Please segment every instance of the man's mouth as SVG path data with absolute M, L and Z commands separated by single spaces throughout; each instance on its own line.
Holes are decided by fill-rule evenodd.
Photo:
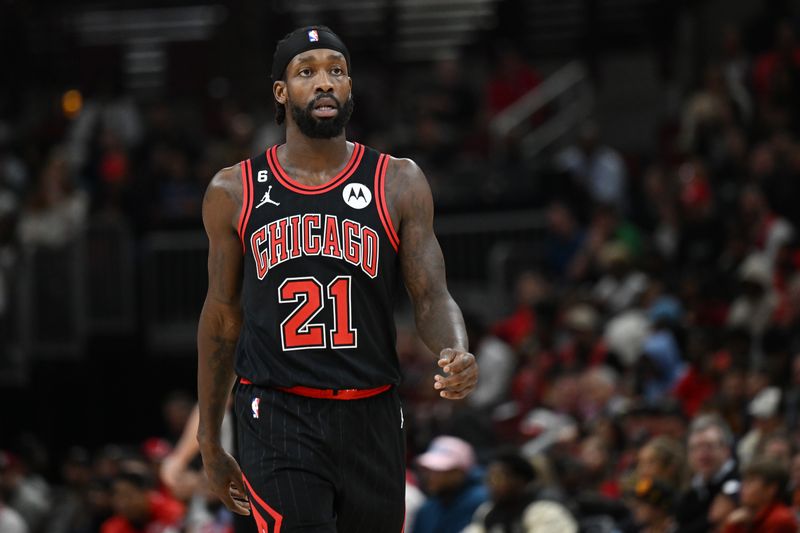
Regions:
M 312 112 L 312 115 L 318 118 L 330 118 L 336 115 L 339 110 L 339 106 L 336 100 L 330 97 L 324 97 L 317 100 L 314 104 Z

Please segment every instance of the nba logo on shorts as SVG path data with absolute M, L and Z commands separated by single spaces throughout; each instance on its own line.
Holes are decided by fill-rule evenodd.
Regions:
M 308 32 L 308 36 L 309 42 L 318 42 L 319 40 L 318 31 L 314 29 L 313 29 Z
M 258 419 L 259 417 L 259 410 L 260 398 L 256 397 L 252 400 L 251 406 L 253 417 L 253 418 Z

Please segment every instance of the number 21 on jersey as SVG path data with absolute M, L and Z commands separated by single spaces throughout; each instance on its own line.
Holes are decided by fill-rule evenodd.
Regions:
M 351 302 L 351 276 L 338 276 L 325 287 L 314 277 L 287 278 L 278 288 L 278 302 L 283 303 L 298 303 L 295 308 L 281 324 L 280 329 L 283 350 L 325 349 L 330 341 L 330 347 L 336 349 L 357 348 L 357 331 L 352 325 Z M 326 333 L 326 325 L 311 322 L 323 309 L 328 298 L 333 302 L 333 329 Z

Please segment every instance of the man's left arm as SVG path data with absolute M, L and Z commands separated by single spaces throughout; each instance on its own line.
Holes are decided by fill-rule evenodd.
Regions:
M 399 255 L 403 278 L 414 307 L 415 321 L 419 335 L 431 351 L 439 355 L 439 366 L 444 369 L 446 376 L 436 375 L 434 385 L 442 397 L 449 399 L 463 399 L 475 388 L 478 377 L 478 368 L 474 357 L 469 351 L 467 335 L 461 311 L 447 289 L 444 259 L 438 242 L 433 231 L 433 201 L 431 191 L 425 176 L 416 164 L 406 159 L 392 159 L 387 172 L 387 192 L 395 219 L 399 221 Z

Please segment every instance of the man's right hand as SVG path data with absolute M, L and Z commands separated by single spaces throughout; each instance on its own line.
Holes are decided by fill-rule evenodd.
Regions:
M 218 448 L 201 452 L 205 471 L 207 476 L 210 490 L 217 495 L 229 510 L 240 515 L 250 515 L 250 506 L 245 489 L 241 469 L 233 457 L 222 449 Z

